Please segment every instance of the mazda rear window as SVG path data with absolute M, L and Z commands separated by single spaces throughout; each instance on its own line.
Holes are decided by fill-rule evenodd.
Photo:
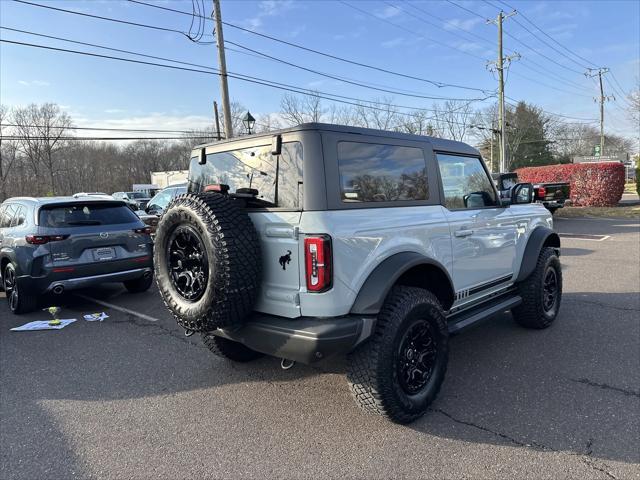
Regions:
M 129 207 L 122 205 L 91 203 L 84 204 L 74 204 L 46 207 L 41 209 L 39 215 L 39 222 L 41 226 L 58 228 L 63 227 L 69 227 L 99 225 L 107 225 L 128 223 L 132 223 L 138 220 L 137 216 Z

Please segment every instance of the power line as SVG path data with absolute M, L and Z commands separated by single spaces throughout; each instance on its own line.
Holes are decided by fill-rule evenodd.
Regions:
M 538 30 L 548 38 L 554 42 L 566 51 L 585 62 L 593 67 L 598 67 L 594 63 L 571 50 L 558 41 L 548 34 L 531 20 L 521 11 L 519 11 L 520 15 L 530 24 Z M 514 8 L 502 0 L 497 0 L 501 3 L 509 8 Z
M 553 112 L 548 111 L 540 108 L 540 112 L 541 111 L 550 115 L 556 116 L 558 117 L 577 120 L 581 120 L 583 122 L 566 122 L 569 123 L 579 123 L 590 124 L 597 121 L 597 119 L 584 118 L 580 117 L 576 117 L 560 114 Z M 516 107 L 519 100 L 506 96 L 504 97 L 512 102 L 505 102 L 511 106 Z M 515 102 L 517 103 L 510 103 Z
M 342 57 L 329 53 L 310 48 L 302 45 L 291 42 L 236 25 L 226 21 L 222 21 L 223 25 L 276 42 L 305 51 L 346 63 L 392 75 L 423 82 L 439 88 L 451 87 L 481 92 L 485 94 L 491 90 L 438 81 L 398 72 Z M 159 5 L 146 3 L 139 0 L 128 0 L 131 2 L 149 7 L 186 15 L 192 15 L 187 12 Z
M 88 127 L 66 126 L 38 125 L 26 125 L 30 128 L 45 128 L 77 130 L 98 131 L 132 132 L 133 133 L 137 132 L 164 133 L 180 133 L 191 134 L 195 131 L 202 130 L 204 129 L 182 130 L 156 129 L 138 129 L 122 128 L 100 127 Z M 0 124 L 0 127 L 22 127 L 23 125 L 9 123 Z
M 211 135 L 209 136 L 195 137 L 191 136 L 169 137 L 100 137 L 57 137 L 56 140 L 63 141 L 80 141 L 84 140 L 91 141 L 97 141 L 101 140 L 106 141 L 111 140 L 115 141 L 136 140 L 183 140 L 187 139 L 200 140 L 206 140 L 215 139 L 217 135 Z M 25 137 L 17 135 L 6 135 L 0 136 L 0 140 L 23 140 Z M 50 137 L 40 136 L 33 136 L 28 139 L 39 141 L 50 140 Z
M 386 23 L 413 35 L 417 36 L 419 38 L 428 40 L 434 43 L 457 51 L 463 54 L 479 60 L 485 61 L 488 60 L 484 58 L 461 49 L 424 35 L 384 18 L 378 17 L 377 15 L 355 6 L 343 0 L 337 0 L 348 7 L 368 16 L 372 17 L 382 22 Z
M 418 111 L 430 111 L 430 109 L 393 104 L 372 100 L 367 100 L 335 94 L 322 92 L 272 81 L 260 79 L 242 74 L 229 74 L 230 77 L 247 82 L 266 86 L 295 93 L 314 96 L 334 102 L 346 104 L 368 109 L 389 112 L 389 108 L 403 108 Z M 212 75 L 217 75 L 217 72 L 157 63 L 99 54 L 79 51 L 23 42 L 11 41 L 13 40 L 0 39 L 0 42 L 69 53 L 146 65 L 205 74 Z M 396 111 L 391 111 L 395 114 L 413 116 L 411 113 Z M 386 107 L 377 107 L 373 105 L 383 105 Z
M 445 0 L 449 3 L 473 15 L 482 19 L 482 20 L 486 21 L 488 20 L 486 16 L 481 15 L 476 12 L 469 9 L 451 0 Z
M 329 74 L 293 63 L 267 54 L 226 39 L 226 43 L 230 44 L 254 53 L 271 60 L 281 63 L 309 72 L 322 76 L 346 83 L 361 87 L 375 90 L 387 93 L 418 98 L 436 100 L 476 101 L 480 99 L 440 97 L 405 93 L 397 90 L 393 90 L 366 85 L 360 82 L 347 79 L 346 78 Z

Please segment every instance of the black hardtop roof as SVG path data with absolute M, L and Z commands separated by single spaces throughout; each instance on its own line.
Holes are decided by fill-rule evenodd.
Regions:
M 311 130 L 355 134 L 412 141 L 426 141 L 430 143 L 435 151 L 440 151 L 470 155 L 479 155 L 479 152 L 471 146 L 463 142 L 456 141 L 428 136 L 417 135 L 399 132 L 341 125 L 321 123 L 305 123 L 292 127 L 258 134 L 246 135 L 230 139 L 207 143 L 196 146 L 194 150 L 209 146 L 216 146 L 239 141 L 245 141 L 251 138 L 262 138 L 292 132 L 307 131 Z

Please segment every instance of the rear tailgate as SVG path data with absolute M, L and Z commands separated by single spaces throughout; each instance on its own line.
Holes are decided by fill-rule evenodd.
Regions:
M 538 184 L 534 185 L 535 189 L 537 193 L 536 198 L 539 200 L 548 201 L 563 202 L 569 198 L 570 191 L 570 187 L 568 183 L 545 183 L 543 184 Z
M 146 266 L 151 264 L 151 256 L 152 250 L 150 236 L 142 231 L 146 225 L 122 202 L 76 202 L 72 204 L 46 206 L 41 209 L 39 216 L 40 221 L 39 234 L 60 236 L 58 240 L 50 242 L 50 249 L 55 269 L 67 268 L 77 274 L 88 275 L 96 275 Z

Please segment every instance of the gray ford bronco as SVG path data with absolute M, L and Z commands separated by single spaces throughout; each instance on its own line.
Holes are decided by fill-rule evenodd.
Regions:
M 559 236 L 554 232 L 551 214 L 540 204 L 532 203 L 533 186 L 523 183 L 513 186 L 509 200 L 502 200 L 478 151 L 464 143 L 422 136 L 324 124 L 304 124 L 293 128 L 199 146 L 192 151 L 187 193 L 176 198 L 166 207 L 158 226 L 154 252 L 156 279 L 164 302 L 188 335 L 198 331 L 212 353 L 242 363 L 266 354 L 291 362 L 313 363 L 335 354 L 348 354 L 348 381 L 355 399 L 362 408 L 404 424 L 420 417 L 437 395 L 446 373 L 449 335 L 500 312 L 511 310 L 515 321 L 525 328 L 549 328 L 559 312 L 562 289 Z

